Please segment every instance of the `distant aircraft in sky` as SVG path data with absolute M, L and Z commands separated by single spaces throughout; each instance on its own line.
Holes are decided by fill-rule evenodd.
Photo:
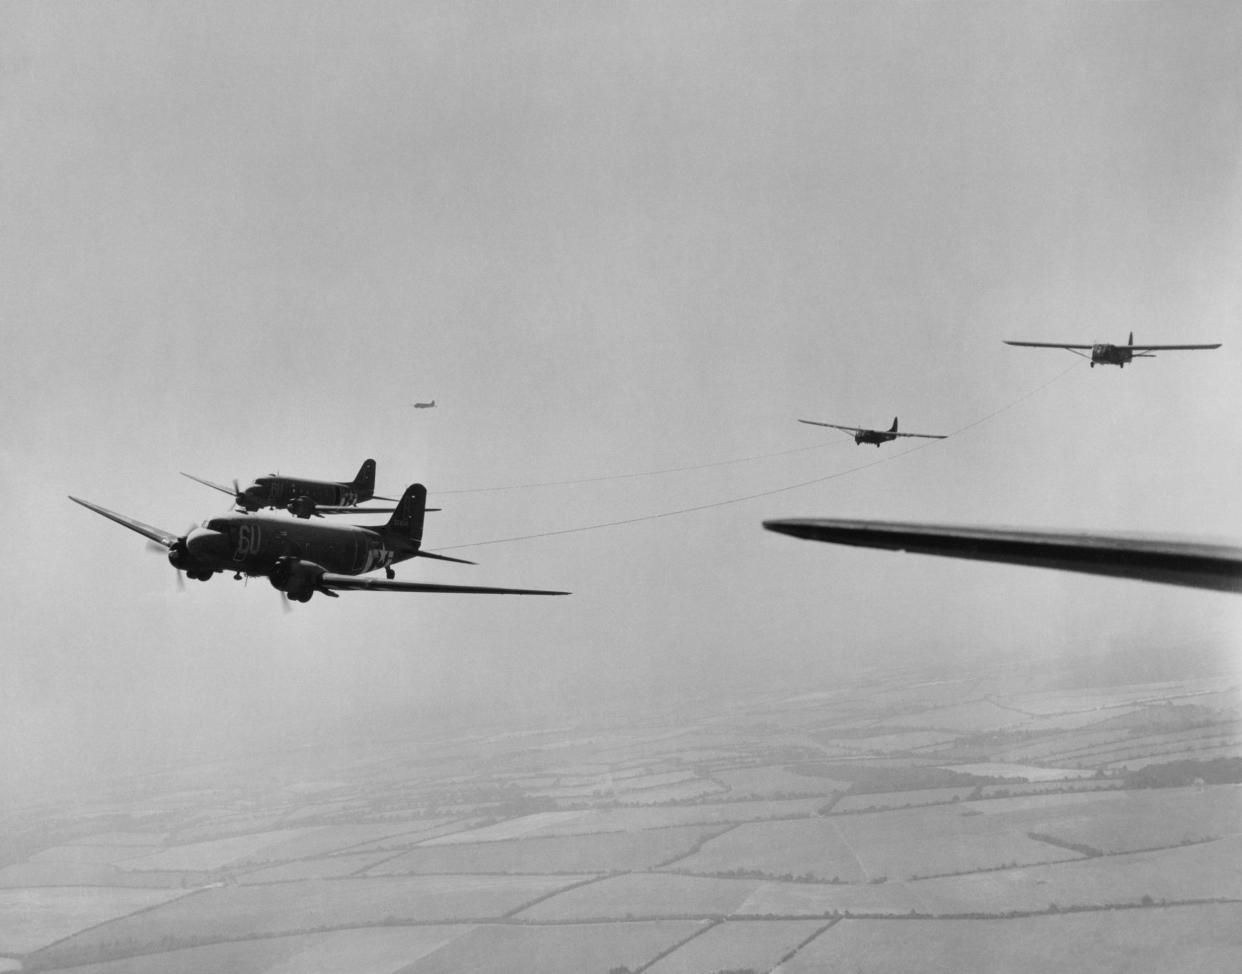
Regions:
M 1107 365 L 1116 365 L 1121 368 L 1135 358 L 1154 357 L 1155 351 L 1185 350 L 1209 350 L 1221 347 L 1221 343 L 1180 345 L 1134 345 L 1132 331 L 1127 344 L 1119 345 L 1105 343 L 1085 344 L 1066 344 L 1003 340 L 1006 345 L 1028 347 L 1056 348 L 1068 350 L 1074 354 L 1089 358 L 1092 369 L 1096 364 Z M 1081 353 L 1089 350 L 1091 354 L 1088 356 Z
M 942 435 L 935 435 L 898 432 L 898 420 L 895 416 L 891 427 L 887 430 L 878 430 L 845 426 L 836 424 L 799 419 L 801 423 L 833 428 L 852 434 L 856 445 L 867 443 L 873 444 L 879 447 L 882 443 L 890 441 L 900 437 L 908 437 L 938 439 L 948 438 Z
M 427 402 L 416 402 L 411 404 L 413 408 L 419 409 L 434 408 L 436 407 L 436 402 L 434 399 Z
M 377 497 L 373 494 L 376 470 L 376 460 L 366 459 L 352 481 L 328 481 L 284 476 L 276 474 L 258 478 L 242 491 L 235 479 L 232 488 L 183 472 L 183 476 L 233 497 L 236 505 L 244 511 L 251 512 L 266 508 L 283 508 L 302 519 L 324 514 L 357 513 L 393 513 L 392 507 L 358 509 L 356 504 L 373 499 L 396 502 L 393 498 Z
M 762 522 L 766 529 L 806 539 L 857 546 L 1049 568 L 1238 593 L 1242 593 L 1242 549 L 1226 545 L 1122 535 L 1034 531 L 859 520 L 817 519 L 782 519 Z
M 418 556 L 466 564 L 473 562 L 421 550 L 426 494 L 425 486 L 416 483 L 407 488 L 387 524 L 372 527 L 296 520 L 278 515 L 231 513 L 217 516 L 179 536 L 71 496 L 71 500 L 147 538 L 166 549 L 170 564 L 193 579 L 207 581 L 217 572 L 233 572 L 234 578 L 267 577 L 272 585 L 293 601 L 306 602 L 317 592 L 335 598 L 338 591 L 359 590 L 437 593 L 562 595 L 567 592 L 437 584 L 395 581 L 392 565 Z M 388 579 L 356 577 L 383 567 Z

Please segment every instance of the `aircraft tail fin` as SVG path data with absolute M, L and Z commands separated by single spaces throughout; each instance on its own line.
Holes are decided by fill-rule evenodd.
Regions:
M 1130 331 L 1128 343 L 1132 347 L 1134 343 L 1134 335 L 1133 331 Z
M 889 432 L 897 432 L 898 428 L 898 419 L 899 418 L 895 417 L 892 425 Z
M 360 499 L 369 499 L 373 496 L 375 483 L 376 469 L 376 463 L 374 459 L 368 459 L 363 462 L 350 486 L 356 491 Z
M 416 550 L 421 543 L 427 492 L 423 484 L 413 484 L 406 489 L 385 527 L 388 532 L 396 534 L 413 543 Z

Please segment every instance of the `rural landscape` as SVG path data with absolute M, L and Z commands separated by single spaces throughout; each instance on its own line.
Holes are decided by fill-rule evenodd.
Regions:
M 378 974 L 489 971 L 709 974 L 715 972 L 904 971 L 951 961 L 993 970 L 1224 970 L 1242 953 L 1242 734 L 1236 673 L 1121 683 L 1114 672 L 1012 664 L 952 674 L 879 669 L 848 685 L 717 695 L 640 716 L 583 715 L 554 727 L 462 726 L 326 746 L 320 743 L 114 782 L 90 801 L 19 804 L 9 795 L 0 883 L 0 970 L 197 974 L 224 970 L 257 974 L 336 970 Z

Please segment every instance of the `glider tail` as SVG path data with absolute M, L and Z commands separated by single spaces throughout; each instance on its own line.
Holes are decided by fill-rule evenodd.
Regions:
M 897 432 L 898 428 L 898 419 L 899 418 L 895 417 L 892 425 L 889 432 Z

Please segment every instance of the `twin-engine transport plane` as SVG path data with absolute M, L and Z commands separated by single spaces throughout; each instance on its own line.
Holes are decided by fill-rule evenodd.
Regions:
M 1116 365 L 1120 368 L 1135 358 L 1146 357 L 1155 357 L 1154 353 L 1158 351 L 1187 350 L 1208 350 L 1220 348 L 1222 343 L 1179 345 L 1135 345 L 1132 331 L 1127 344 L 1117 345 L 1104 343 L 1086 344 L 1064 344 L 1005 340 L 1004 343 L 1012 346 L 1054 348 L 1068 350 L 1075 354 L 1089 359 L 1092 369 L 1096 364 L 1107 365 Z M 1090 355 L 1084 355 L 1083 351 L 1089 351 Z
M 232 513 L 214 516 L 181 537 L 71 496 L 73 501 L 144 536 L 166 549 L 168 560 L 178 571 L 184 571 L 193 579 L 205 581 L 218 572 L 231 572 L 237 580 L 249 575 L 267 577 L 273 586 L 295 601 L 306 602 L 317 592 L 333 597 L 341 590 L 373 590 L 401 592 L 564 595 L 568 592 L 435 584 L 395 581 L 392 565 L 418 556 L 468 564 L 472 562 L 420 550 L 427 488 L 417 483 L 406 490 L 386 525 L 371 527 L 296 520 L 277 515 Z M 385 569 L 388 580 L 356 577 L 380 568 Z
M 276 474 L 258 478 L 244 490 L 240 490 L 235 479 L 232 488 L 183 472 L 183 476 L 233 497 L 237 507 L 250 513 L 265 508 L 283 508 L 303 519 L 324 514 L 353 513 L 393 513 L 393 507 L 358 509 L 356 504 L 374 499 L 396 501 L 392 498 L 374 497 L 376 461 L 367 458 L 352 481 L 327 481 L 283 476 Z
M 917 434 L 902 432 L 898 432 L 898 420 L 895 416 L 891 427 L 887 430 L 877 430 L 852 427 L 835 424 L 800 419 L 799 422 L 807 424 L 833 428 L 852 434 L 856 445 L 861 445 L 865 443 L 873 444 L 879 447 L 882 443 L 890 441 L 900 437 L 908 437 L 938 439 L 948 438 L 942 435 Z

